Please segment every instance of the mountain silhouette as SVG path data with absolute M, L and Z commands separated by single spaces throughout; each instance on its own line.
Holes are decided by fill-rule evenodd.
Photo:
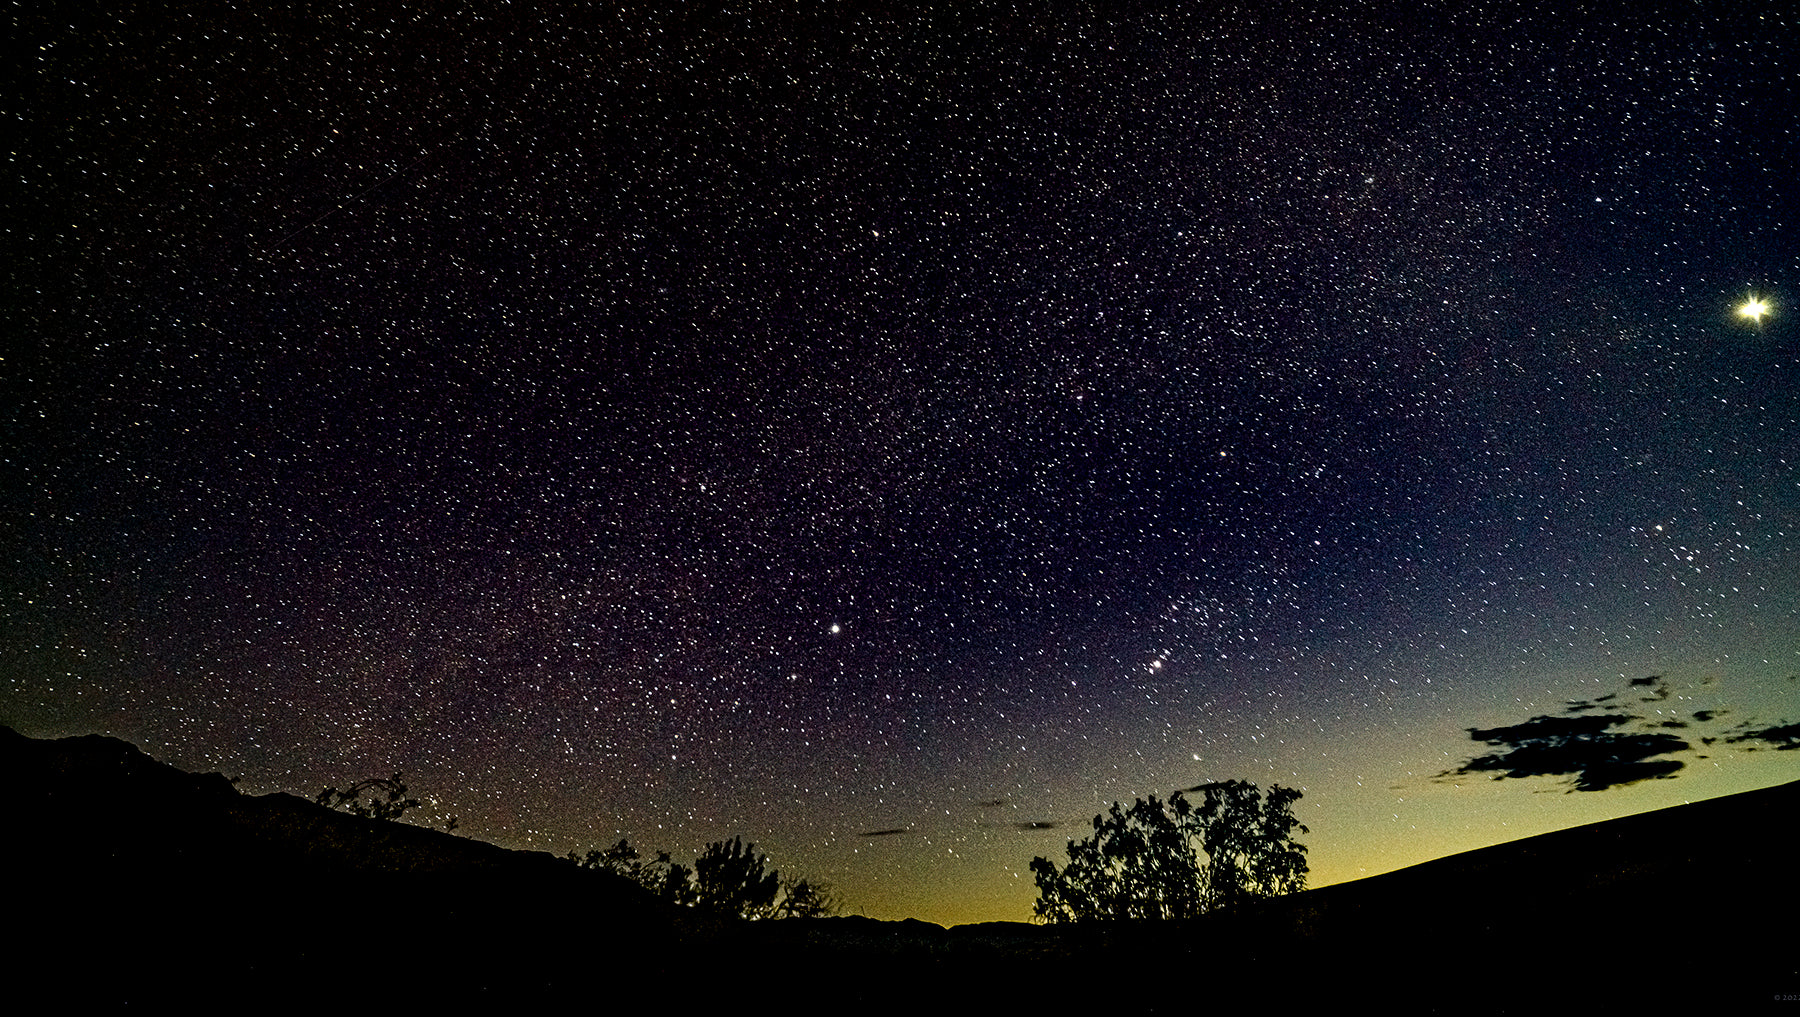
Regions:
M 853 917 L 744 923 L 665 905 L 630 881 L 537 852 L 515 851 L 430 829 L 349 815 L 288 794 L 243 795 L 220 774 L 194 775 L 155 761 L 127 743 L 100 735 L 37 741 L 0 726 L 0 766 L 13 792 L 0 809 L 18 985 L 45 985 L 56 1005 L 100 1009 L 168 1003 L 188 1013 L 346 1006 L 465 1010 L 533 1006 L 865 1013 L 1091 1006 L 1122 1013 L 1187 1012 L 1222 1005 L 1285 1010 L 1367 1002 L 1398 1012 L 1620 1012 L 1687 1002 L 1717 1012 L 1793 1008 L 1800 989 L 1791 823 L 1800 810 L 1800 782 L 1546 834 L 1269 901 L 1251 911 L 1186 921 L 1053 926 L 1001 922 L 953 928 Z

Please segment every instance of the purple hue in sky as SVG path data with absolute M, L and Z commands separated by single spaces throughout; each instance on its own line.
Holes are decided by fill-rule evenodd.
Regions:
M 169 761 L 299 793 L 402 769 L 472 836 L 562 852 L 617 841 L 684 854 L 736 834 L 839 886 L 853 911 L 945 921 L 1029 916 L 1029 858 L 1055 854 L 1105 803 L 1231 777 L 1303 787 L 1317 884 L 1625 811 L 1791 779 L 1793 757 L 1719 749 L 1666 782 L 1594 795 L 1532 796 L 1552 783 L 1452 788 L 1429 780 L 1485 749 L 1467 737 L 1662 674 L 1681 708 L 1771 724 L 1800 716 L 1800 388 L 1791 296 L 1800 274 L 1795 16 L 1781 4 L 1644 7 L 1618 21 L 1480 5 L 1192 5 L 1183 13 L 975 3 L 820 15 L 804 4 L 610 5 L 556 15 L 481 3 L 306 7 L 39 5 L 18 12 L 6 355 L 0 366 L 0 718 L 28 734 L 114 733 Z M 1754 293 L 1773 305 L 1761 320 L 1734 313 Z

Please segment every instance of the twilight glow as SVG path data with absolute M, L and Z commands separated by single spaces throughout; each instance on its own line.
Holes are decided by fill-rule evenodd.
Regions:
M 1800 713 L 1800 345 L 1776 305 L 1800 277 L 1794 135 L 1768 132 L 1766 111 L 1793 108 L 1793 16 L 1718 4 L 1616 19 L 1482 3 L 1387 11 L 1249 3 L 1087 13 L 1073 7 L 616 4 L 534 15 L 512 4 L 336 4 L 317 17 L 280 6 L 99 4 L 78 23 L 23 6 L 7 354 L 0 364 L 0 720 L 32 736 L 110 733 L 178 766 L 301 794 L 399 771 L 467 836 L 559 853 L 630 842 L 691 859 L 706 842 L 742 835 L 783 869 L 830 881 L 852 912 L 946 922 L 1029 917 L 1033 855 L 1055 856 L 1110 802 L 1232 778 L 1297 787 L 1317 886 L 1534 833 L 1793 779 L 1783 733 Z M 1629 754 L 1609 770 L 1580 755 L 1594 746 Z

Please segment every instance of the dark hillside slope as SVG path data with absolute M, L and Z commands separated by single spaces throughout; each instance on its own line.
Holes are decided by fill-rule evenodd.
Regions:
M 1792 869 L 1800 833 L 1800 781 L 1509 842 L 1278 900 L 1258 919 L 1273 940 L 1286 940 L 1371 986 L 1384 973 L 1486 1008 L 1522 1013 L 1554 985 L 1565 999 L 1586 999 L 1599 1006 L 1618 1000 L 1771 1006 L 1777 995 L 1800 992 L 1800 936 L 1795 935 L 1800 891 Z
M 1800 787 L 1797 782 L 1500 844 L 1374 877 L 1267 901 L 1252 913 L 1210 916 L 1189 922 L 1047 927 L 1021 925 L 899 930 L 884 936 L 854 923 L 831 935 L 804 927 L 760 929 L 771 962 L 785 952 L 807 952 L 855 986 L 873 987 L 852 995 L 878 1007 L 906 984 L 891 972 L 924 969 L 951 971 L 984 989 L 979 997 L 995 1004 L 1118 1008 L 1118 1012 L 1194 1013 L 1211 1008 L 1275 1013 L 1324 1012 L 1353 1003 L 1401 1013 L 1468 1013 L 1800 1012 L 1800 885 L 1792 876 Z
M 285 1003 L 338 1000 L 491 1003 L 546 993 L 575 973 L 602 979 L 662 962 L 679 918 L 630 881 L 573 866 L 545 853 L 513 851 L 409 824 L 360 818 L 288 794 L 242 795 L 219 774 L 192 775 L 153 760 L 125 742 L 98 736 L 36 741 L 0 727 L 0 771 L 10 789 L 0 856 L 9 875 L 9 923 L 27 933 L 17 969 L 56 987 L 63 1003 L 104 1005 L 158 1000 L 223 1006 L 275 989 Z
M 1220 1007 L 1286 1012 L 1370 1001 L 1388 1012 L 1621 1012 L 1635 1005 L 1685 1005 L 1718 1012 L 1800 1007 L 1776 997 L 1800 991 L 1792 833 L 1800 805 L 1800 782 L 1517 841 L 1270 902 L 1255 912 L 1176 923 L 1050 927 L 1005 923 L 955 928 L 854 918 L 755 923 L 718 922 L 662 906 L 633 884 L 538 853 L 513 851 L 408 824 L 356 818 L 286 794 L 243 796 L 221 775 L 192 776 L 103 736 L 37 741 L 0 727 L 0 770 L 13 791 L 3 809 L 8 923 L 25 944 L 7 957 L 16 982 L 47 985 L 60 1003 L 86 1008 L 170 1002 L 189 1012 L 308 1009 L 341 1004 L 513 1009 L 526 1005 L 612 1009 L 649 994 L 667 1010 L 723 1007 L 727 1012 L 957 1012 L 1016 1007 L 1181 1013 Z

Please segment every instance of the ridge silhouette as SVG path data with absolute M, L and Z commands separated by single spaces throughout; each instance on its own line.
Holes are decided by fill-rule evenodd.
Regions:
M 1486 1013 L 1692 1004 L 1714 1012 L 1759 1012 L 1800 991 L 1800 961 L 1792 947 L 1796 893 L 1785 822 L 1800 809 L 1800 781 L 1460 853 L 1388 874 L 1265 900 L 1255 909 L 1176 922 L 1099 922 L 1053 927 L 1007 922 L 958 927 L 846 917 L 747 923 L 665 905 L 629 880 L 537 852 L 513 851 L 427 828 L 348 815 L 288 794 L 243 795 L 222 775 L 190 775 L 105 736 L 34 740 L 0 727 L 0 766 L 15 792 L 5 806 L 4 860 L 13 882 L 14 970 L 49 989 L 56 1004 L 88 1008 L 167 1003 L 193 1013 L 354 1003 L 359 1008 L 598 1006 L 646 988 L 668 1007 L 729 1006 L 736 1012 L 880 1012 L 1081 1004 L 1123 1014 L 1210 1005 L 1320 1006 L 1367 1000 L 1401 1012 Z

